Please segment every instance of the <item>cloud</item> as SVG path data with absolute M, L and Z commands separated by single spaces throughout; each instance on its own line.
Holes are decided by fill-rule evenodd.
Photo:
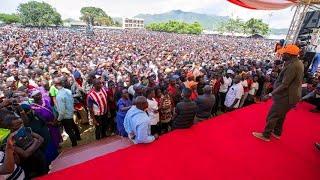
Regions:
M 245 20 L 253 17 L 256 18 L 262 18 L 265 22 L 270 23 L 271 27 L 284 28 L 289 27 L 293 12 L 290 12 L 290 9 L 275 11 L 264 11 L 250 10 L 236 6 L 224 0 L 116 0 L 118 1 L 110 0 L 38 0 L 40 1 L 44 1 L 50 4 L 57 9 L 58 12 L 61 13 L 63 20 L 70 17 L 76 19 L 80 17 L 80 8 L 86 6 L 92 6 L 99 7 L 106 11 L 109 15 L 118 17 L 125 16 L 131 17 L 141 13 L 150 13 L 150 14 L 167 12 L 168 11 L 178 9 L 185 11 L 199 12 L 218 15 L 239 17 Z M 27 0 L 0 0 L 0 12 L 12 13 L 16 11 L 17 6 L 21 3 L 29 1 Z M 270 13 L 273 13 L 270 19 Z

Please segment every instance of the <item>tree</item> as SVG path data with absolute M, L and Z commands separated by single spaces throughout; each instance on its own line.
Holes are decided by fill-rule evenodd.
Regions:
M 167 32 L 171 33 L 188 34 L 201 34 L 201 33 L 203 29 L 200 23 L 196 22 L 189 24 L 184 22 L 174 21 L 168 21 L 170 22 L 160 23 L 153 23 L 149 24 L 146 28 L 153 31 Z
M 222 33 L 226 32 L 233 33 L 231 34 L 235 33 L 239 33 L 243 32 L 244 25 L 243 21 L 239 18 L 238 17 L 235 19 L 231 18 L 229 19 L 225 22 L 219 24 L 217 29 L 216 30 Z
M 123 25 L 118 21 L 114 21 L 114 26 L 117 27 L 121 27 Z
M 260 19 L 251 18 L 251 19 L 245 22 L 244 22 L 239 18 L 234 19 L 230 18 L 229 20 L 225 22 L 220 24 L 216 30 L 220 32 L 221 33 L 227 32 L 232 33 L 238 33 L 249 34 L 251 35 L 256 34 L 267 35 L 270 31 L 269 25 L 265 23 Z
M 260 19 L 259 19 L 252 18 L 248 20 L 245 24 L 245 32 L 252 35 L 256 34 L 267 35 L 270 31 L 269 25 L 265 23 Z
M 100 25 L 110 26 L 114 24 L 114 23 L 111 17 L 106 14 L 105 11 L 100 8 L 94 7 L 82 7 L 80 11 L 81 15 L 80 19 L 84 21 L 88 24 L 93 25 L 97 25 L 102 26 Z
M 8 14 L 0 13 L 0 21 L 2 21 L 6 24 L 18 23 L 20 22 L 20 18 L 19 15 L 15 14 Z
M 62 24 L 62 22 L 61 15 L 49 4 L 44 2 L 31 1 L 29 2 L 20 4 L 18 8 L 19 15 L 21 19 L 21 23 L 24 25 L 39 26 L 60 25 Z

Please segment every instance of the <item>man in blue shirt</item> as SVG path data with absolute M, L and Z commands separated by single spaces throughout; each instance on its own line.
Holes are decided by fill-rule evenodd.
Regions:
M 62 82 L 60 78 L 55 78 L 54 81 L 55 86 L 58 90 L 58 93 L 56 97 L 56 106 L 58 113 L 59 114 L 58 119 L 62 124 L 66 132 L 69 136 L 72 143 L 72 146 L 77 146 L 77 140 L 81 140 L 80 133 L 78 128 L 73 119 L 74 109 L 74 101 L 72 93 L 70 90 L 66 89 L 62 86 Z
M 146 98 L 142 96 L 138 96 L 135 100 L 135 106 L 132 106 L 128 111 L 125 117 L 124 121 L 124 125 L 125 129 L 128 134 L 129 138 L 135 143 L 137 144 L 142 143 L 150 143 L 159 137 L 157 135 L 153 136 L 151 135 L 150 122 L 151 124 L 150 118 L 146 112 L 145 111 L 148 107 L 148 103 Z

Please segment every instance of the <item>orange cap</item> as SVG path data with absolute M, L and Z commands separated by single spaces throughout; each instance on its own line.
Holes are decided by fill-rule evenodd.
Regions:
M 189 82 L 189 86 L 190 88 L 198 84 L 198 83 L 194 81 L 190 81 L 192 82 Z
M 284 54 L 287 53 L 287 54 L 294 55 L 298 56 L 300 52 L 300 48 L 299 47 L 295 45 L 290 44 L 288 45 L 287 45 L 284 47 L 278 50 L 279 55 L 280 54 Z

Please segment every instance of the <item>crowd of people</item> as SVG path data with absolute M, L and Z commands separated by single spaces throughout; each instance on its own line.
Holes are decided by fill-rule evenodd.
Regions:
M 67 133 L 73 146 L 77 146 L 82 137 L 78 125 L 83 124 L 92 124 L 95 128 L 95 138 L 98 140 L 114 134 L 129 138 L 135 143 L 149 143 L 157 139 L 160 135 L 179 128 L 189 128 L 194 124 L 222 113 L 231 111 L 260 101 L 273 90 L 273 84 L 284 64 L 274 51 L 275 40 L 213 35 L 182 35 L 141 30 L 95 30 L 94 35 L 89 37 L 83 31 L 68 29 L 43 29 L 6 26 L 0 28 L 0 125 L 2 160 L 3 164 L 15 163 L 0 169 L 0 173 L 14 179 L 23 177 L 30 178 L 42 175 L 48 172 L 50 163 L 57 157 L 62 139 L 61 134 L 63 130 Z M 315 113 L 320 111 L 319 99 L 320 93 L 319 76 L 314 74 L 305 79 L 303 100 L 309 100 L 316 105 Z

